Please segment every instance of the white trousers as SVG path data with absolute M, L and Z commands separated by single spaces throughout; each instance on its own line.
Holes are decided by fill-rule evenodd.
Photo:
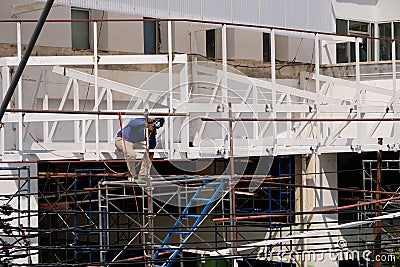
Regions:
M 115 137 L 115 145 L 118 150 L 123 153 L 125 158 L 127 162 L 127 166 L 131 177 L 135 177 L 136 175 L 135 165 L 134 161 L 137 156 L 137 149 L 141 149 L 145 150 L 145 144 L 141 143 L 133 143 L 123 139 L 122 137 Z M 144 153 L 142 160 L 141 166 L 138 177 L 140 179 L 144 179 L 150 175 L 151 163 L 152 158 L 153 160 L 154 153 Z

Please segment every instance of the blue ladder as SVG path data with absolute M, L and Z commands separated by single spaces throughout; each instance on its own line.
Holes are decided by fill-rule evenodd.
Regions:
M 216 199 L 218 195 L 224 187 L 225 183 L 226 182 L 222 181 L 217 182 L 203 182 L 197 190 L 171 229 L 164 239 L 158 250 L 154 253 L 154 261 L 159 256 L 160 252 L 164 251 L 168 251 L 173 252 L 162 266 L 169 267 L 172 265 L 173 261 L 179 254 L 182 251 L 185 244 L 196 229 L 203 220 L 207 213 L 211 205 Z M 168 248 L 167 244 L 172 235 L 183 235 L 183 238 L 180 244 L 177 248 Z M 174 231 L 180 224 L 183 219 L 187 219 L 189 218 L 196 219 L 192 226 L 188 226 L 188 231 Z M 202 202 L 206 204 L 200 214 L 192 215 L 188 214 L 189 210 L 193 203 L 197 203 Z M 213 194 L 210 198 L 200 198 L 199 196 L 205 186 L 216 187 L 216 188 Z

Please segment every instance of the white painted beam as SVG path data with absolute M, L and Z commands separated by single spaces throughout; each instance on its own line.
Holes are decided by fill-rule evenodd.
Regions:
M 169 106 L 168 100 L 165 96 L 154 93 L 149 92 L 136 87 L 130 86 L 110 80 L 102 78 L 98 78 L 98 85 L 102 87 L 111 89 L 111 90 L 135 97 L 165 106 Z M 95 80 L 94 76 L 86 73 L 66 68 L 60 67 L 53 67 L 53 72 L 68 77 L 89 83 L 94 85 Z M 172 104 L 178 106 L 179 103 L 180 102 L 174 99 Z

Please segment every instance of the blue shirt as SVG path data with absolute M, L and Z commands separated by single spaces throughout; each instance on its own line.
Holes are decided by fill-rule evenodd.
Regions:
M 145 119 L 143 118 L 138 118 L 131 120 L 123 129 L 123 135 L 124 139 L 130 142 L 135 143 L 142 142 L 146 140 L 145 135 Z M 156 138 L 155 136 L 150 138 L 149 143 L 149 148 L 152 149 L 156 147 Z M 117 134 L 117 137 L 122 137 L 122 133 L 120 129 Z

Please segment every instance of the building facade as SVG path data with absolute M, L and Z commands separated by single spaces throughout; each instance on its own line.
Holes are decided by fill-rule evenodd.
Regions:
M 400 96 L 398 92 L 397 61 L 400 54 L 400 17 L 396 12 L 400 4 L 394 0 L 373 0 L 225 1 L 109 1 L 57 0 L 52 10 L 6 114 L 0 137 L 1 158 L 6 168 L 14 168 L 14 162 L 37 164 L 38 186 L 34 182 L 31 201 L 36 203 L 38 233 L 55 228 L 53 235 L 44 235 L 35 240 L 40 257 L 31 257 L 25 261 L 75 264 L 82 260 L 88 264 L 105 265 L 123 259 L 134 259 L 146 264 L 141 255 L 142 249 L 156 253 L 171 253 L 165 264 L 172 263 L 174 253 L 181 254 L 182 266 L 186 259 L 216 266 L 220 260 L 237 267 L 238 261 L 228 259 L 232 255 L 255 265 L 265 261 L 276 265 L 335 266 L 354 263 L 360 266 L 370 259 L 317 258 L 327 250 L 338 256 L 345 251 L 375 251 L 374 256 L 396 252 L 397 216 L 397 174 L 385 174 L 386 182 L 378 182 L 376 165 L 360 166 L 383 151 L 388 163 L 386 171 L 398 170 Z M 169 251 L 164 250 L 175 221 L 181 223 L 181 210 L 159 205 L 173 200 L 162 198 L 173 193 L 157 192 L 161 197 L 146 205 L 144 192 L 139 204 L 133 202 L 130 185 L 118 180 L 126 180 L 124 158 L 114 147 L 114 135 L 129 118 L 145 116 L 146 109 L 166 117 L 166 126 L 159 132 L 153 172 L 158 177 L 182 175 L 193 183 L 185 187 L 186 199 L 179 197 L 175 201 L 185 201 L 184 207 L 203 215 L 209 211 L 190 206 L 191 187 L 200 181 L 190 175 L 243 177 L 236 186 L 238 194 L 224 188 L 221 202 L 215 202 L 215 218 L 201 217 L 205 232 L 196 236 L 194 227 L 186 234 L 180 231 Z M 5 0 L 0 5 L 0 42 L 3 47 L 0 60 L 3 94 L 8 88 L 24 48 L 28 41 L 45 1 Z M 139 234 L 149 216 L 139 215 L 139 206 L 145 213 L 158 208 L 169 220 L 156 219 L 147 223 L 162 229 L 151 237 L 151 242 Z M 394 216 L 383 226 L 367 227 L 382 215 Z M 301 253 L 284 261 L 279 252 L 297 251 Z M 194 240 L 186 246 L 189 250 L 175 249 L 193 235 Z M 59 239 L 66 253 L 52 252 Z M 137 206 L 137 214 L 131 216 L 128 206 Z M 23 195 L 27 189 L 17 185 L 18 194 Z M 236 119 L 233 126 L 221 119 Z M 302 252 L 318 257 L 301 257 Z M 257 183 L 258 175 L 268 178 Z M 107 190 L 120 190 L 115 196 Z M 351 225 L 361 220 L 360 228 Z M 3 255 L 4 262 L 13 258 Z M 381 190 L 393 193 L 383 196 Z M 138 247 L 126 250 L 133 243 Z M 238 205 L 231 204 L 237 196 Z M 74 231 L 81 226 L 85 231 Z M 343 241 L 350 245 L 342 248 Z

